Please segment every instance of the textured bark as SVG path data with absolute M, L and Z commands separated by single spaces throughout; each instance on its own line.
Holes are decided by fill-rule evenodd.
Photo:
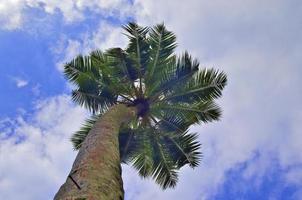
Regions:
M 122 123 L 127 121 L 135 116 L 135 108 L 120 104 L 114 106 L 97 121 L 83 143 L 74 162 L 70 173 L 65 183 L 60 188 L 57 194 L 55 195 L 54 200 L 124 200 L 124 195 L 123 184 L 121 176 L 121 170 L 119 150 L 118 137 L 119 129 Z

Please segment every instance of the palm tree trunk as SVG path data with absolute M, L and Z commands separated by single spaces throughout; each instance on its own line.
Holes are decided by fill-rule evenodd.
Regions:
M 121 176 L 121 169 L 118 138 L 119 129 L 122 123 L 126 122 L 134 116 L 136 111 L 134 107 L 130 107 L 120 104 L 112 107 L 97 121 L 87 136 L 80 149 L 74 162 L 70 173 L 65 183 L 60 188 L 53 200 L 124 200 L 124 195 L 123 184 Z

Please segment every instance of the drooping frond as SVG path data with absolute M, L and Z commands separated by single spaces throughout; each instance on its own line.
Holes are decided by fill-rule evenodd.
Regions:
M 146 128 L 136 135 L 135 141 L 137 145 L 135 153 L 130 157 L 129 161 L 134 167 L 142 177 L 148 177 L 152 176 L 159 185 L 164 189 L 168 187 L 174 187 L 177 181 L 177 166 L 165 148 L 165 145 L 161 143 L 162 141 L 157 137 L 159 137 L 152 128 Z
M 133 155 L 129 156 L 129 161 L 138 172 L 140 176 L 144 177 L 148 177 L 152 174 L 152 170 L 154 166 L 154 162 L 153 158 L 154 154 L 152 144 L 152 139 L 150 133 L 150 129 L 148 129 L 142 130 L 140 129 L 135 131 L 136 133 L 133 144 L 137 145 L 136 146 L 136 150 L 133 154 Z
M 158 134 L 154 134 L 155 142 L 153 146 L 156 157 L 154 157 L 154 166 L 152 174 L 153 177 L 159 185 L 161 185 L 163 189 L 170 187 L 175 187 L 178 179 L 178 170 L 187 163 L 192 167 L 196 167 L 199 163 L 201 158 L 201 155 L 199 151 L 200 145 L 197 140 L 196 134 L 190 134 L 186 132 L 182 133 L 174 132 L 159 132 L 162 130 L 158 130 Z
M 74 133 L 71 138 L 71 141 L 73 145 L 74 149 L 79 150 L 81 146 L 87 136 L 89 132 L 92 128 L 95 123 L 99 118 L 101 116 L 95 115 L 85 121 L 85 122 L 80 129 L 80 130 Z
M 178 177 L 177 173 L 180 168 L 186 164 L 189 163 L 191 167 L 196 167 L 199 163 L 201 154 L 199 152 L 200 145 L 197 141 L 196 134 L 181 133 L 175 132 L 165 132 L 165 130 L 149 128 L 132 131 L 132 141 L 127 144 L 127 148 L 131 151 L 128 156 L 124 150 L 123 158 L 127 157 L 126 163 L 129 162 L 137 169 L 139 174 L 143 177 L 147 177 L 152 176 L 159 185 L 164 189 L 168 187 L 175 187 Z
M 107 108 L 115 103 L 117 99 L 117 96 L 113 96 L 113 94 L 105 88 L 100 90 L 98 85 L 92 84 L 88 84 L 87 87 L 81 87 L 72 91 L 72 97 L 73 101 L 86 108 L 93 113 L 99 113 L 99 112 L 107 109 Z M 101 93 L 98 92 L 101 91 Z
M 132 156 L 136 153 L 138 146 L 139 148 L 139 142 L 142 140 L 138 138 L 138 133 L 134 130 L 130 128 L 125 127 L 121 127 L 119 134 L 119 147 L 121 163 L 122 162 L 127 164 L 130 161 Z
M 191 167 L 195 167 L 199 164 L 201 157 L 201 153 L 199 152 L 200 148 L 200 145 L 197 139 L 197 134 L 195 133 L 186 133 L 188 132 L 181 133 L 169 132 L 171 133 L 162 134 L 162 139 L 164 144 L 167 148 L 169 153 L 173 159 L 176 164 L 178 169 L 185 165 L 185 164 L 189 164 Z
M 154 155 L 155 164 L 152 175 L 156 182 L 164 189 L 168 188 L 169 187 L 175 187 L 176 184 L 178 179 L 178 170 L 177 166 L 172 157 L 165 144 L 162 143 L 162 139 L 159 134 L 154 134 L 155 141 L 153 146 L 155 154 Z

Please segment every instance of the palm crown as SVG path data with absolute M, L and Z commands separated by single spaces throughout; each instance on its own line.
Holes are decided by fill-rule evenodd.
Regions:
M 121 161 L 125 163 L 131 163 L 138 171 L 141 176 L 145 177 L 152 176 L 163 188 L 174 187 L 177 181 L 177 173 L 180 168 L 187 164 L 192 167 L 196 167 L 199 163 L 201 155 L 199 151 L 200 146 L 195 133 L 189 133 L 188 129 L 191 125 L 220 119 L 221 110 L 213 101 L 221 96 L 221 92 L 227 81 L 225 73 L 210 69 L 199 69 L 199 63 L 186 52 L 182 56 L 177 56 L 173 53 L 176 46 L 176 38 L 174 34 L 166 29 L 163 23 L 150 28 L 139 26 L 135 23 L 130 23 L 123 27 L 129 39 L 129 43 L 126 49 L 116 48 L 109 49 L 104 52 L 97 50 L 92 52 L 87 56 L 79 56 L 65 65 L 65 76 L 75 84 L 76 88 L 72 93 L 73 100 L 91 111 L 94 116 L 88 119 L 81 129 L 72 136 L 72 141 L 75 149 L 79 149 L 81 145 L 95 121 L 113 105 L 120 104 L 137 107 L 137 117 L 128 124 L 121 127 L 119 135 L 119 145 Z

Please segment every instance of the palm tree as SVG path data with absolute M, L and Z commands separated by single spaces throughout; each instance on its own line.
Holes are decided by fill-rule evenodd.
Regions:
M 212 69 L 199 69 L 199 63 L 186 52 L 180 56 L 175 56 L 176 39 L 175 35 L 166 29 L 163 23 L 150 28 L 139 26 L 135 23 L 130 23 L 123 27 L 129 39 L 129 43 L 126 49 L 113 48 L 104 52 L 97 50 L 92 52 L 87 56 L 78 56 L 65 66 L 65 76 L 77 87 L 72 93 L 73 100 L 91 111 L 92 117 L 88 119 L 82 128 L 71 137 L 75 149 L 79 150 L 71 171 L 66 181 L 55 196 L 55 200 L 77 199 L 96 200 L 115 200 L 124 198 L 124 193 L 121 175 L 121 163 L 132 164 L 142 177 L 152 177 L 164 189 L 175 186 L 177 182 L 179 169 L 187 164 L 193 168 L 199 164 L 201 156 L 199 150 L 200 146 L 196 133 L 189 133 L 189 127 L 194 124 L 218 120 L 221 114 L 221 110 L 213 101 L 220 96 L 227 81 L 225 73 Z

